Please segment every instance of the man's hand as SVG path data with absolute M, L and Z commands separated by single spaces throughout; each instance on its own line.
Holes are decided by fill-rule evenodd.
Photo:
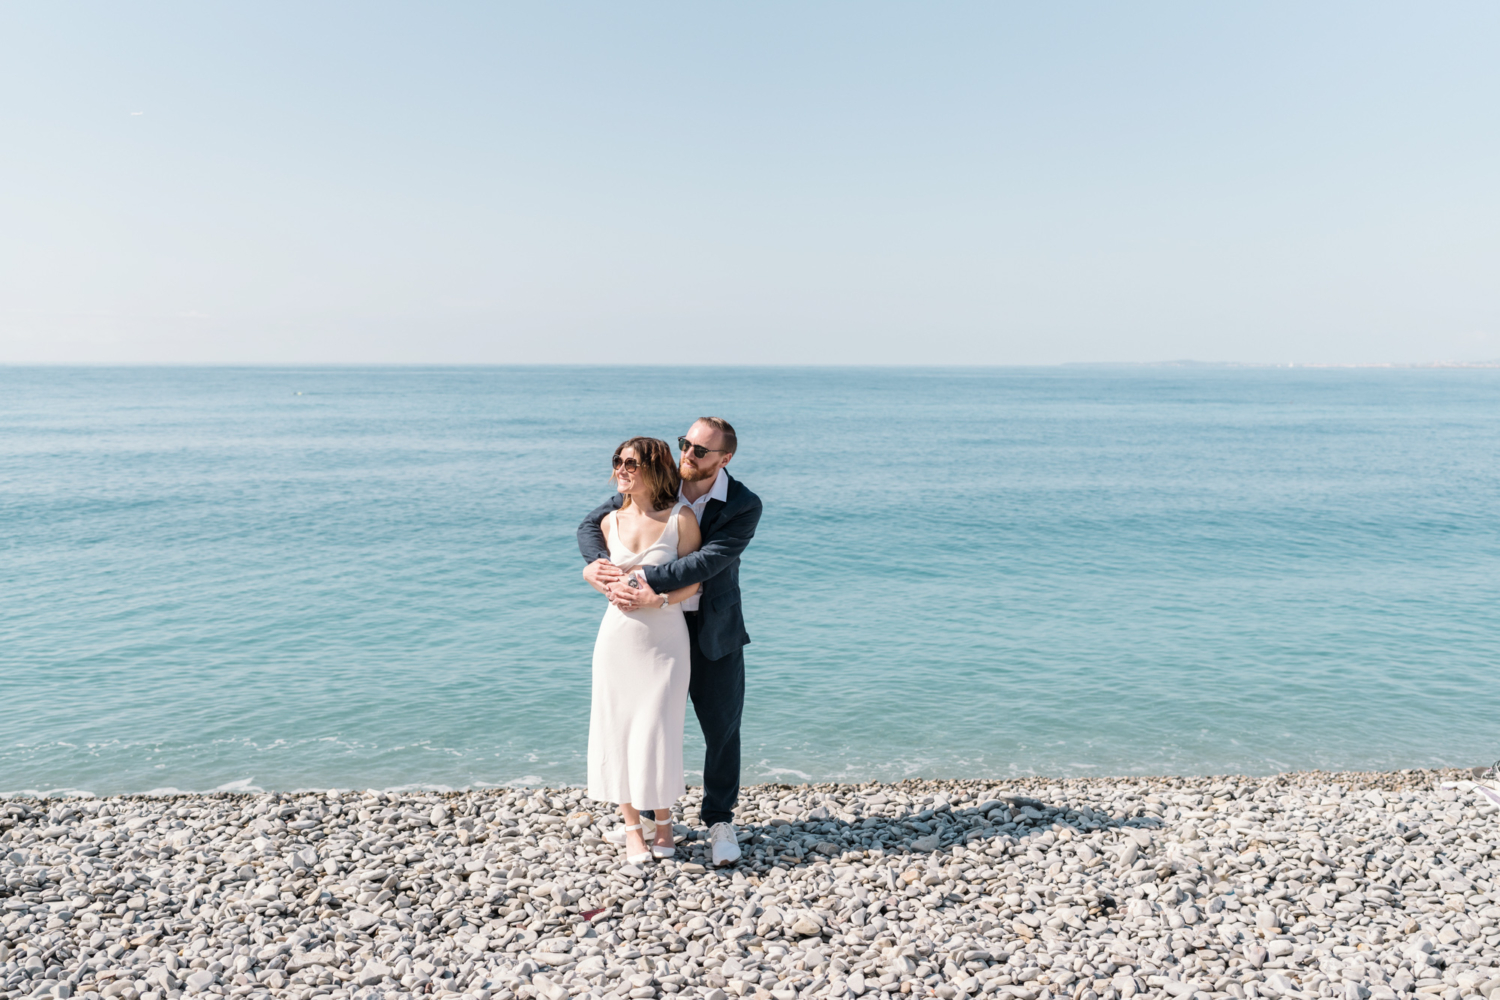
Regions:
M 612 603 L 623 611 L 633 611 L 645 607 L 660 606 L 660 597 L 641 577 L 635 577 L 639 586 L 634 588 L 629 586 L 627 580 L 623 579 L 610 585 L 606 592 Z
M 590 563 L 583 569 L 583 577 L 593 587 L 603 593 L 607 593 L 610 585 L 623 579 L 624 575 L 620 569 L 607 559 L 600 558 Z

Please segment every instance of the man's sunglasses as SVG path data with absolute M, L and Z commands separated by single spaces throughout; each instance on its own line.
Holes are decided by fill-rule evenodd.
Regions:
M 617 471 L 623 468 L 627 473 L 635 474 L 639 469 L 639 461 L 635 458 L 622 458 L 617 455 L 613 457 L 612 464 L 613 469 Z
M 684 435 L 677 439 L 678 446 L 680 451 L 685 453 L 690 450 L 695 457 L 700 459 L 705 457 L 711 453 L 728 453 L 724 449 L 710 449 L 703 446 L 691 443 Z

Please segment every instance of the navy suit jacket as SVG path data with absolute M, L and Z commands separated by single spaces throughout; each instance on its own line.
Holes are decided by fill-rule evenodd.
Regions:
M 751 642 L 744 628 L 739 581 L 740 556 L 753 537 L 763 509 L 759 497 L 731 476 L 725 501 L 709 500 L 700 523 L 702 545 L 698 551 L 661 566 L 642 567 L 646 579 L 656 593 L 663 593 L 696 583 L 701 584 L 699 646 L 705 658 L 718 660 Z M 579 527 L 577 535 L 580 551 L 586 561 L 610 557 L 600 525 L 604 517 L 621 505 L 624 499 L 618 494 L 588 514 Z

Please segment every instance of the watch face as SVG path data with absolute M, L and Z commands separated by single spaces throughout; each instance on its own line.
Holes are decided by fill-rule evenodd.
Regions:
M 633 589 L 638 589 L 641 587 L 638 578 L 631 576 L 628 581 L 628 586 Z

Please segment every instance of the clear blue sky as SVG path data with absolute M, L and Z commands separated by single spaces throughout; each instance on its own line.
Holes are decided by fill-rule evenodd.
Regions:
M 4 3 L 0 12 L 0 362 L 596 362 L 996 364 L 1150 360 L 1363 361 L 1500 358 L 1500 9 L 1495 3 L 890 4 L 258 3 Z

